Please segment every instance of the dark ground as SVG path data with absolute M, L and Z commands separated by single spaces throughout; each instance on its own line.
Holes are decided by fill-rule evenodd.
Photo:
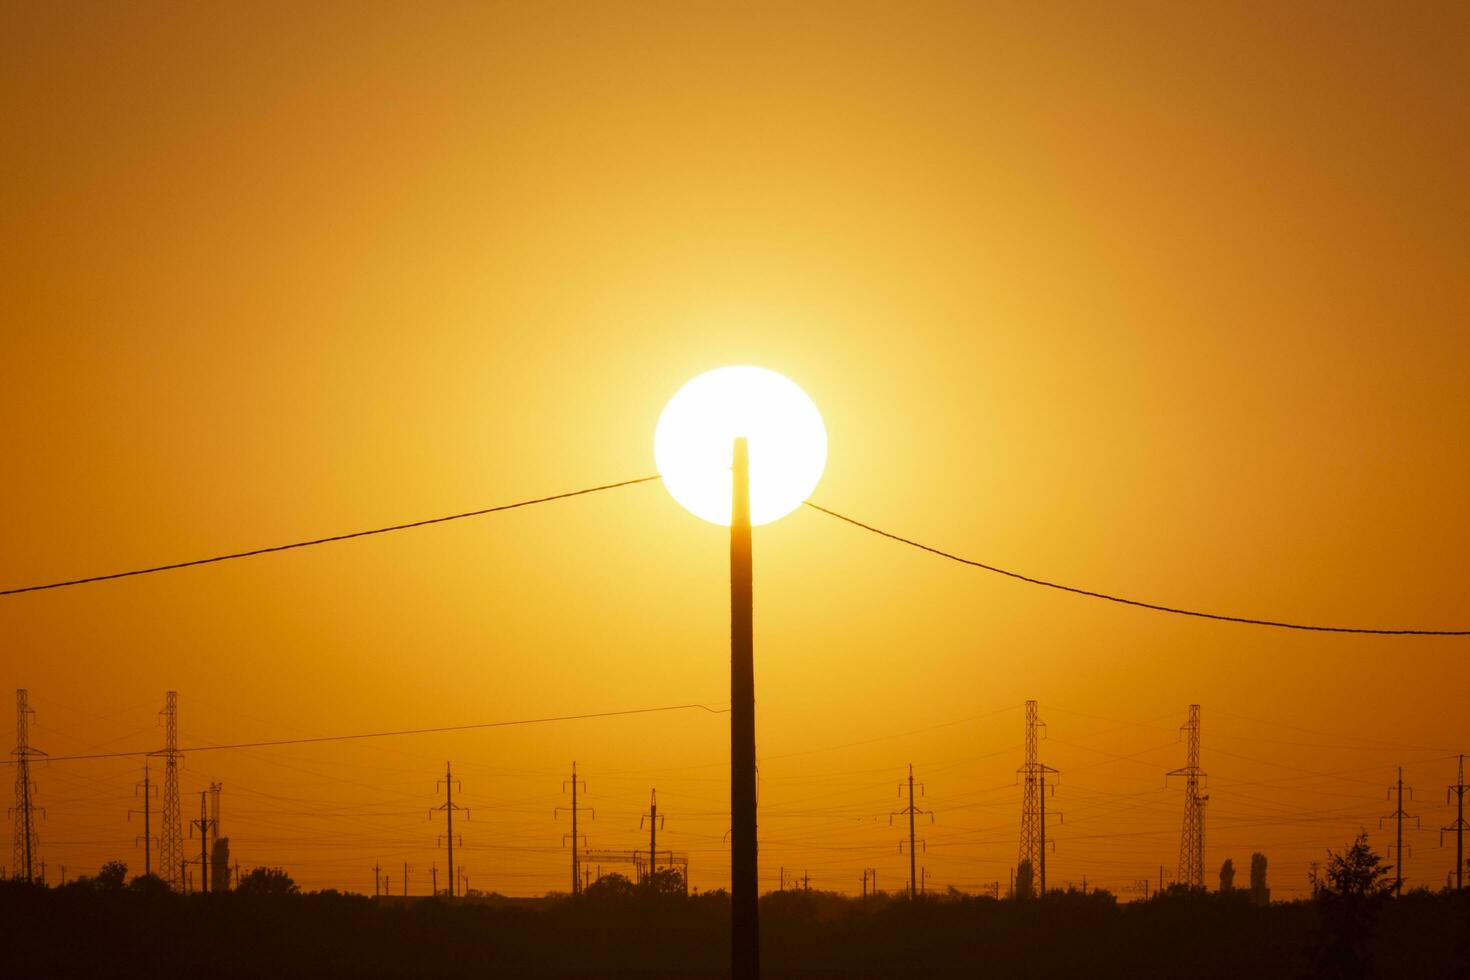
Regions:
M 727 975 L 728 905 L 724 895 L 545 900 L 534 907 L 434 900 L 388 903 L 339 894 L 181 896 L 94 887 L 43 888 L 0 881 L 0 976 L 7 978 L 120 977 L 344 977 L 367 978 L 573 977 L 713 978 Z M 1256 907 L 1242 895 L 1176 895 L 1119 905 L 1108 894 L 1055 894 L 1029 903 L 975 899 L 882 902 L 881 909 L 831 895 L 791 893 L 766 896 L 761 905 L 765 978 L 1184 978 L 1412 977 L 1470 979 L 1470 895 L 1418 893 L 1352 905 L 1299 902 Z

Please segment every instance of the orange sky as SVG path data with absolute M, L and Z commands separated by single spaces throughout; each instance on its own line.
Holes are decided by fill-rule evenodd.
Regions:
M 0 13 L 0 302 L 1 588 L 104 572 L 436 515 L 652 473 L 652 427 L 665 400 L 693 374 L 728 362 L 766 365 L 801 383 L 826 415 L 832 454 L 815 500 L 881 526 L 1019 571 L 1176 605 L 1311 622 L 1466 629 L 1470 190 L 1469 16 L 1463 6 L 974 4 L 530 4 L 519 5 L 7 4 Z M 937 886 L 1005 882 L 1016 855 L 1023 700 L 1036 697 L 1050 728 L 1042 759 L 1061 770 L 1049 879 L 1123 887 L 1176 863 L 1183 794 L 1162 773 L 1184 763 L 1176 732 L 1191 701 L 1203 704 L 1208 871 L 1264 850 L 1277 896 L 1300 894 L 1308 861 L 1378 823 L 1395 763 L 1405 764 L 1425 829 L 1446 824 L 1452 753 L 1469 750 L 1466 641 L 1298 634 L 1179 619 L 1036 589 L 928 557 L 803 510 L 755 533 L 762 878 L 809 870 L 813 886 L 857 892 L 865 866 L 894 888 L 907 868 L 887 817 L 911 760 L 936 812 L 923 862 Z M 488 518 L 219 566 L 0 600 L 0 689 L 30 688 L 36 745 L 54 754 L 153 748 L 165 689 L 179 690 L 184 744 L 407 728 L 727 699 L 726 541 L 652 484 Z M 560 782 L 578 759 L 598 849 L 645 845 L 637 814 L 657 786 L 667 845 L 688 852 L 696 887 L 727 882 L 727 719 L 696 712 L 396 740 L 191 755 L 183 779 L 186 810 L 211 778 L 225 783 L 222 824 L 242 865 L 283 864 L 306 886 L 371 889 L 375 859 L 424 890 L 438 832 L 427 816 L 446 757 L 463 779 L 465 861 L 475 887 L 532 895 L 566 885 Z M 120 856 L 141 867 L 130 822 L 137 759 L 38 767 L 42 849 L 52 881 Z M 1430 829 L 1412 835 L 1408 882 L 1442 885 L 1453 855 Z

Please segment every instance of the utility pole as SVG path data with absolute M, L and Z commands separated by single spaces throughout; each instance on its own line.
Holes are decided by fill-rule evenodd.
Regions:
M 381 870 L 379 862 L 375 861 L 374 869 L 375 875 L 375 890 L 374 897 L 377 898 L 381 896 L 382 889 L 381 887 L 382 883 Z
M 201 790 L 200 795 L 200 819 L 191 821 L 191 836 L 194 827 L 199 828 L 200 845 L 201 849 L 200 854 L 200 892 L 206 894 L 209 890 L 209 865 L 208 842 L 210 829 L 216 829 L 217 836 L 217 823 L 209 817 L 208 806 L 209 790 Z
M 1180 729 L 1187 737 L 1186 767 L 1169 771 L 1166 776 L 1183 776 L 1185 780 L 1185 811 L 1181 836 L 1178 876 L 1182 883 L 1192 889 L 1204 889 L 1203 853 L 1204 839 L 1204 808 L 1209 796 L 1200 794 L 1199 790 L 1205 774 L 1200 768 L 1200 704 L 1190 704 L 1188 720 Z
M 16 689 L 17 728 L 17 744 L 12 753 L 15 759 L 15 804 L 11 812 L 14 818 L 14 840 L 13 863 L 16 876 L 28 882 L 35 880 L 35 865 L 39 843 L 35 828 L 35 811 L 40 810 L 44 815 L 44 808 L 35 807 L 33 800 L 35 788 L 30 772 L 30 762 L 33 757 L 43 756 L 47 753 L 29 746 L 29 721 L 34 712 L 28 705 L 28 689 Z M 44 861 L 41 880 L 44 885 Z
M 454 862 L 454 852 L 455 836 L 453 830 L 453 819 L 456 811 L 463 812 L 467 820 L 469 817 L 469 810 L 453 803 L 452 796 L 453 788 L 459 781 L 452 777 L 450 763 L 446 761 L 446 776 L 438 782 L 443 784 L 446 796 L 446 803 L 430 810 L 431 820 L 434 812 L 441 811 L 446 814 L 447 824 L 447 833 L 439 838 L 440 844 L 447 843 L 448 860 L 449 892 L 450 898 L 454 897 L 455 891 Z
M 640 830 L 643 826 L 646 819 L 650 835 L 649 860 L 647 875 L 645 880 L 650 889 L 653 887 L 653 877 L 657 865 L 656 832 L 663 824 L 663 818 L 658 815 L 656 804 L 656 789 L 652 789 L 651 794 L 650 810 L 648 814 L 640 817 Z
M 167 870 L 172 889 L 183 892 L 186 886 L 179 780 L 179 763 L 182 754 L 178 751 L 177 692 L 169 691 L 166 695 L 165 708 L 160 711 L 165 729 L 165 749 L 152 754 L 163 756 L 165 763 L 165 774 L 163 798 L 163 823 L 159 848 L 162 867 Z
M 145 760 L 145 779 L 139 786 L 135 786 L 135 796 L 140 788 L 144 799 L 144 807 L 142 811 L 144 819 L 144 834 L 141 839 L 145 848 L 145 876 L 151 875 L 151 858 L 152 848 L 151 825 L 151 798 L 156 788 L 151 783 L 148 764 Z M 128 819 L 139 810 L 128 810 Z M 139 839 L 135 838 L 135 847 Z
M 930 816 L 932 825 L 934 818 L 933 811 L 919 809 L 915 803 L 915 781 L 912 762 L 908 767 L 907 787 L 908 797 L 908 806 L 890 814 L 890 826 L 895 816 L 907 816 L 909 828 L 908 841 L 908 850 L 910 858 L 910 878 L 909 895 L 911 901 L 916 899 L 918 894 L 918 883 L 915 827 L 916 817 L 921 814 Z M 901 783 L 898 796 L 903 797 L 904 789 Z M 923 783 L 919 783 L 920 796 L 924 793 Z M 900 840 L 899 849 L 903 853 L 903 842 Z M 923 843 L 926 851 L 926 842 Z
M 1467 787 L 1464 780 L 1464 757 L 1462 753 L 1459 757 L 1457 783 L 1447 788 L 1446 800 L 1448 805 L 1450 793 L 1455 794 L 1457 799 L 1457 818 L 1454 823 L 1441 829 L 1440 843 L 1443 847 L 1443 834 L 1448 831 L 1453 831 L 1456 836 L 1456 856 L 1454 878 L 1456 892 L 1462 889 L 1465 864 L 1463 845 L 1463 836 L 1467 826 L 1464 816 L 1464 798 Z
M 1047 840 L 1046 833 L 1046 801 L 1047 795 L 1046 772 L 1056 773 L 1058 770 L 1043 766 L 1039 771 L 1039 791 L 1038 795 L 1039 807 L 1039 888 L 1038 895 L 1044 896 L 1047 890 L 1046 879 Z M 1055 812 L 1058 822 L 1064 822 L 1063 813 Z M 1055 841 L 1050 846 L 1055 850 Z M 1054 795 L 1055 784 L 1051 788 Z
M 229 869 L 227 865 L 216 867 L 214 863 L 220 840 L 220 809 L 222 789 L 222 783 L 212 781 L 209 786 L 209 818 L 212 824 L 213 844 L 210 854 L 210 891 L 229 891 Z M 222 875 L 224 880 L 220 880 Z
M 437 882 L 437 866 L 436 863 L 431 865 L 431 895 L 438 895 Z
M 571 839 L 571 859 L 572 895 L 580 895 L 582 890 L 582 877 L 580 873 L 580 856 L 578 848 L 583 845 L 584 835 L 579 835 L 578 828 L 579 807 L 578 802 L 579 783 L 582 791 L 586 791 L 585 781 L 578 778 L 574 760 L 570 778 L 563 782 L 563 793 L 570 787 L 571 799 L 571 833 L 562 837 L 563 846 Z M 554 809 L 554 819 L 565 808 Z M 589 808 L 594 820 L 596 810 Z
M 403 896 L 407 898 L 408 892 L 408 880 L 409 868 L 408 864 L 405 860 L 403 863 Z
M 871 893 L 875 898 L 877 894 L 876 879 L 876 868 L 868 868 L 863 870 L 863 897 L 865 908 L 869 892 L 869 886 L 871 882 Z
M 755 719 L 755 696 L 753 662 L 752 555 L 748 440 L 742 436 L 733 439 L 730 556 L 731 603 L 731 860 L 732 888 L 731 892 L 732 980 L 758 980 L 760 974 L 759 933 Z
M 1380 819 L 1380 830 L 1385 820 L 1393 820 L 1396 825 L 1396 843 L 1394 847 L 1395 867 L 1395 880 L 1394 891 L 1395 897 L 1401 896 L 1403 880 L 1403 863 L 1406 855 L 1403 842 L 1403 820 L 1413 819 L 1417 828 L 1419 824 L 1419 817 L 1404 812 L 1403 808 L 1404 786 L 1402 770 L 1400 765 L 1396 784 L 1388 787 L 1388 799 L 1396 799 L 1396 808 L 1394 812 Z M 1413 788 L 1409 787 L 1410 800 L 1413 800 Z
M 1039 743 L 1046 725 L 1039 717 L 1037 700 L 1027 700 L 1025 707 L 1025 762 L 1017 772 L 1022 776 L 1023 798 L 1018 865 L 1022 862 L 1029 862 L 1034 873 L 1045 859 L 1041 855 L 1041 778 L 1044 771 L 1056 772 L 1039 762 Z

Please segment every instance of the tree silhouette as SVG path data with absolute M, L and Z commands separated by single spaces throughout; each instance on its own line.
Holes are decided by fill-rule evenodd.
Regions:
M 1315 868 L 1308 876 L 1314 895 L 1347 898 L 1370 898 L 1386 894 L 1394 885 L 1388 877 L 1394 866 L 1382 864 L 1382 859 L 1369 847 L 1366 830 L 1361 831 L 1347 850 L 1340 854 L 1329 850 L 1324 872 L 1319 875 Z
M 248 895 L 277 896 L 299 894 L 299 888 L 291 878 L 280 868 L 256 867 L 241 877 L 236 887 L 237 892 Z
M 1031 860 L 1021 860 L 1016 873 L 1014 895 L 1017 899 L 1029 899 L 1035 897 L 1034 876 Z
M 1263 906 L 1268 905 L 1270 901 L 1270 890 L 1267 884 L 1267 860 L 1264 854 L 1255 851 L 1251 857 L 1250 880 L 1251 899 L 1255 904 Z
M 1235 871 L 1233 863 L 1233 859 L 1227 858 L 1223 863 L 1220 869 L 1219 878 L 1219 891 L 1222 893 L 1229 893 L 1234 891 L 1234 883 Z
M 587 886 L 584 893 L 588 899 L 604 900 L 629 898 L 636 894 L 636 886 L 625 876 L 615 872 L 611 872 L 600 877 Z
M 116 860 L 104 863 L 95 878 L 95 887 L 106 890 L 113 891 L 122 889 L 126 881 L 128 867 L 126 863 Z

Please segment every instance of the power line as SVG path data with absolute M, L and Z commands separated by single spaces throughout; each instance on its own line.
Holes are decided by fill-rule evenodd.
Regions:
M 856 527 L 947 559 L 1032 584 L 1071 593 L 1160 612 L 1213 620 L 1304 631 L 1375 635 L 1470 636 L 1470 630 L 1435 630 L 1411 628 L 1382 629 L 1300 624 L 1191 610 L 1133 599 L 1041 579 L 961 556 L 873 526 L 807 500 L 807 506 Z M 659 480 L 659 475 L 650 475 L 461 513 L 188 561 L 49 583 L 0 590 L 0 598 L 15 595 L 162 572 L 314 546 L 485 515 Z
M 472 511 L 377 528 L 200 559 L 44 584 L 0 590 L 0 597 L 30 592 L 41 591 L 215 563 L 324 544 L 470 518 L 657 480 L 658 476 L 654 475 L 581 489 Z
M 400 730 L 224 744 L 213 744 L 176 749 L 178 754 L 235 749 L 241 749 L 354 740 L 463 731 L 634 715 L 693 709 L 699 709 L 715 714 L 727 713 L 729 708 L 717 708 L 702 704 L 686 704 L 503 721 L 406 730 Z M 146 756 L 159 754 L 156 749 L 49 757 L 47 761 L 56 762 Z M 0 764 L 15 764 L 9 760 L 0 760 Z
M 854 526 L 884 537 L 965 565 L 978 568 L 1025 582 L 1057 590 L 1161 612 L 1221 621 L 1305 631 L 1357 634 L 1434 636 L 1470 636 L 1470 630 L 1384 629 L 1299 624 L 1198 611 L 1167 606 L 1062 584 L 1037 578 L 960 556 L 881 529 L 824 507 L 807 500 L 806 506 Z

